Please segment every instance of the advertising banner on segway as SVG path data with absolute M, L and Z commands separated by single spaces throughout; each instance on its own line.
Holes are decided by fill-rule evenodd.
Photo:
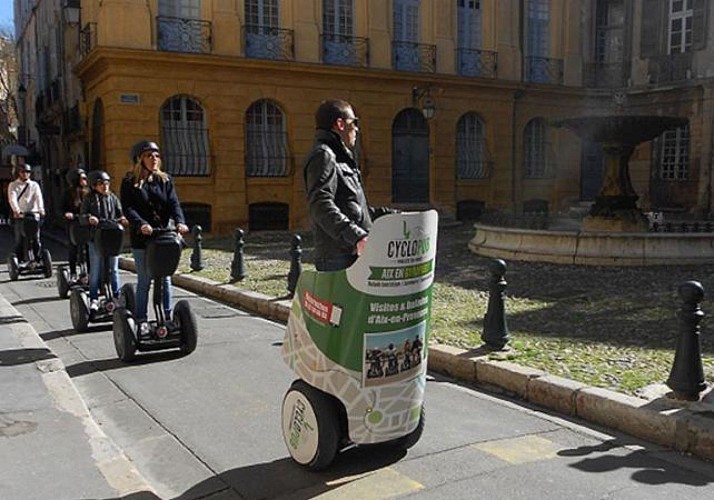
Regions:
M 413 430 L 418 423 L 424 392 L 431 300 L 431 290 L 434 277 L 438 216 L 435 211 L 389 214 L 376 220 L 364 252 L 350 268 L 335 272 L 304 271 L 298 283 L 287 328 L 283 356 L 287 364 L 307 383 L 339 398 L 347 410 L 350 439 L 356 443 L 375 443 L 397 438 Z

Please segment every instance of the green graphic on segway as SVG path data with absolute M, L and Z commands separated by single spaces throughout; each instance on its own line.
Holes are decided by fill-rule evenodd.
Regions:
M 333 272 L 303 271 L 297 286 L 286 331 L 282 354 L 285 361 L 300 379 L 293 383 L 283 401 L 282 419 L 283 435 L 290 454 L 295 461 L 311 469 L 327 468 L 339 450 L 355 445 L 391 442 L 405 449 L 414 445 L 421 435 L 424 423 L 424 396 L 432 285 L 434 276 L 438 217 L 435 211 L 388 214 L 376 220 L 364 252 L 349 269 Z

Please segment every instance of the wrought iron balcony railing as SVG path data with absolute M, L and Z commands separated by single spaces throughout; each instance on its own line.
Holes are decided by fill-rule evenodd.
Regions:
M 649 78 L 650 83 L 658 84 L 682 81 L 691 78 L 692 70 L 693 52 L 685 52 L 650 58 L 648 62 Z
M 212 25 L 210 21 L 162 16 L 156 16 L 157 28 L 157 46 L 159 50 L 174 52 L 205 53 L 210 53 L 212 50 Z
M 405 41 L 395 41 L 392 41 L 392 59 L 394 69 L 400 71 L 428 72 L 432 73 L 436 71 L 436 45 L 431 45 Z
M 321 37 L 322 54 L 323 62 L 327 64 L 359 66 L 365 67 L 369 66 L 369 40 L 365 38 L 356 37 L 333 33 L 323 33 Z
M 86 24 L 79 32 L 79 44 L 80 58 L 83 59 L 97 46 L 97 24 L 93 22 Z
M 459 75 L 476 77 L 493 78 L 497 78 L 497 53 L 493 51 L 461 48 L 457 48 L 457 67 Z
M 293 30 L 283 29 L 265 26 L 247 24 L 243 26 L 243 43 L 246 57 L 253 58 L 279 60 L 294 60 L 294 34 Z
M 551 58 L 535 56 L 526 56 L 526 66 L 525 81 L 533 83 L 558 84 L 563 84 L 563 60 Z
M 586 63 L 584 66 L 583 83 L 585 87 L 594 88 L 617 88 L 626 87 L 630 74 L 631 66 L 629 62 L 616 62 L 614 63 Z

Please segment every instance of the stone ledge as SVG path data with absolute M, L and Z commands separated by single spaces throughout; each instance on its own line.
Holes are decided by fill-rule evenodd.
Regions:
M 493 361 L 486 359 L 479 359 L 475 361 L 476 367 L 476 378 L 479 383 L 496 386 L 504 389 L 510 393 L 514 394 L 523 399 L 528 400 L 528 386 L 532 379 L 545 376 L 547 372 L 519 365 L 506 361 Z
M 588 387 L 587 385 L 582 383 L 556 376 L 547 374 L 541 377 L 536 377 L 529 381 L 528 392 L 528 400 L 543 407 L 549 408 L 566 415 L 573 416 L 576 414 L 576 396 L 577 392 Z

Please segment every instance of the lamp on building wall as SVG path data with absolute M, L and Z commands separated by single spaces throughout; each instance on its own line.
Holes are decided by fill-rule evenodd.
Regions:
M 64 17 L 65 21 L 69 24 L 79 24 L 80 16 L 80 12 L 81 6 L 79 0 L 65 0 L 63 7 L 64 13 Z
M 415 85 L 412 89 L 412 105 L 417 108 L 421 107 L 421 111 L 426 119 L 432 119 L 436 111 L 436 108 L 434 100 L 431 95 L 431 86 L 420 88 Z

